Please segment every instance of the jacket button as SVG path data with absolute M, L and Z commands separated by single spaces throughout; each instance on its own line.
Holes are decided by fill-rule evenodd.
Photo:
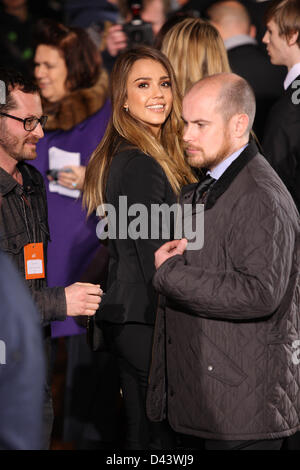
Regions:
M 172 389 L 170 392 L 170 396 L 173 397 L 175 393 L 174 392 Z
M 168 344 L 172 344 L 172 341 L 170 337 L 168 339 Z
M 208 371 L 212 371 L 213 370 L 213 366 L 211 365 L 208 366 Z

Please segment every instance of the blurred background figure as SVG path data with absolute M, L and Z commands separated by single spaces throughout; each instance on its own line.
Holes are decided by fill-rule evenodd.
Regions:
M 0 250 L 0 322 L 1 326 L 0 339 L 0 450 L 38 450 L 42 448 L 42 410 L 44 394 L 45 366 L 44 349 L 42 339 L 42 333 L 39 315 L 28 291 L 16 270 L 7 257 Z
M 67 25 L 85 28 L 89 28 L 93 25 L 101 25 L 104 21 L 116 22 L 118 18 L 119 12 L 117 5 L 117 0 L 66 0 L 64 5 L 65 17 L 65 21 Z
M 257 38 L 259 46 L 261 46 L 261 41 L 265 31 L 264 16 L 267 7 L 271 0 L 240 0 L 240 3 L 244 5 L 249 13 L 251 18 L 251 23 L 256 27 L 257 33 Z M 217 0 L 177 0 L 179 7 L 178 12 L 197 12 L 199 16 L 203 18 L 207 18 L 207 11 L 211 5 L 213 5 Z
M 124 30 L 127 24 L 131 22 L 133 26 L 141 31 L 136 37 L 140 38 L 139 45 L 143 44 L 152 45 L 155 37 L 165 22 L 168 14 L 172 11 L 171 0 L 139 0 L 135 1 L 129 0 L 117 0 L 117 4 L 120 14 L 119 23 L 124 23 L 110 26 L 104 35 L 105 48 L 102 54 L 105 65 L 110 72 L 118 54 L 128 46 L 132 46 L 130 38 L 135 36 L 134 32 L 129 33 Z M 152 34 L 150 39 L 147 32 L 147 26 L 141 28 L 140 21 L 151 24 Z
M 96 279 L 105 289 L 106 269 L 108 258 L 107 249 L 100 244 L 96 234 L 97 219 L 95 215 L 86 220 L 86 213 L 82 208 L 81 195 L 85 174 L 85 169 L 90 156 L 101 140 L 110 115 L 110 105 L 107 98 L 108 90 L 108 76 L 102 68 L 99 52 L 85 30 L 78 28 L 69 28 L 60 23 L 49 19 L 40 21 L 36 30 L 36 48 L 34 58 L 34 74 L 41 94 L 44 113 L 48 115 L 45 137 L 37 145 L 37 158 L 33 163 L 44 177 L 47 194 L 51 241 L 48 248 L 48 286 L 60 285 L 67 286 L 72 278 L 80 281 Z M 93 356 L 86 343 L 86 330 L 69 318 L 65 322 L 52 322 L 52 338 L 67 337 L 67 360 L 64 435 L 66 441 L 76 441 L 78 446 L 85 445 L 82 440 L 110 440 L 112 436 L 99 435 L 98 423 L 88 422 L 93 417 L 97 421 L 100 413 L 92 407 L 96 388 L 104 384 L 105 368 L 113 369 L 109 359 L 105 353 Z M 104 427 L 113 426 L 113 417 L 100 424 Z M 111 372 L 105 377 L 105 386 L 110 387 Z M 109 400 L 105 405 L 98 401 L 107 414 L 109 407 Z M 114 398 L 112 385 L 111 400 Z
M 24 74 L 30 75 L 31 60 L 33 56 L 33 32 L 35 23 L 39 17 L 50 17 L 59 19 L 62 14 L 62 7 L 59 2 L 52 2 L 51 4 L 47 1 L 41 3 L 28 0 L 0 0 L 0 48 L 1 66 L 15 68 Z
M 171 28 L 166 34 L 162 41 L 161 50 L 169 59 L 174 69 L 181 94 L 184 95 L 187 89 L 196 82 L 206 76 L 223 72 L 230 72 L 230 68 L 226 52 L 223 41 L 218 32 L 213 26 L 201 19 L 190 18 L 186 18 Z
M 271 107 L 282 93 L 282 83 L 284 75 L 284 69 L 273 66 L 260 48 L 256 39 L 256 27 L 251 23 L 251 19 L 246 7 L 237 1 L 219 1 L 208 8 L 207 13 L 211 23 L 217 28 L 224 41 L 232 71 L 246 79 L 252 87 L 255 94 L 257 106 L 257 111 L 253 129 L 260 140 L 262 138 L 266 119 Z
M 103 37 L 110 26 L 118 22 L 120 14 L 117 4 L 117 0 L 66 0 L 64 5 L 65 19 L 65 25 L 84 28 L 89 34 L 91 38 L 97 46 L 98 50 L 104 53 L 105 47 Z

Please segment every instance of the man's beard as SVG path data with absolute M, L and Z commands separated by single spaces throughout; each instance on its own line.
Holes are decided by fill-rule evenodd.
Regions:
M 223 160 L 231 155 L 231 142 L 229 133 L 226 129 L 224 136 L 222 144 L 215 156 L 214 155 L 213 160 L 210 155 L 205 154 L 205 153 L 201 147 L 197 148 L 197 151 L 200 152 L 200 159 L 198 154 L 194 156 L 186 154 L 186 158 L 187 162 L 191 167 L 198 168 L 203 168 L 208 169 L 216 167 Z
M 28 136 L 20 146 L 21 139 L 14 136 L 5 131 L 0 133 L 0 145 L 7 155 L 19 162 L 27 159 L 31 160 L 35 159 L 37 155 L 35 150 L 33 148 L 30 150 L 25 148 L 25 143 L 37 143 L 39 139 L 37 139 L 32 136 Z

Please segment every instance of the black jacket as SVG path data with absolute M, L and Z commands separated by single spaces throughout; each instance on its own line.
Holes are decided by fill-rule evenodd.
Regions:
M 276 103 L 271 110 L 268 119 L 262 144 L 265 156 L 269 162 L 276 171 L 291 193 L 298 208 L 300 211 L 300 102 L 300 86 L 293 88 L 292 83 L 282 97 Z M 296 80 L 300 81 L 300 75 Z
M 166 308 L 159 310 L 155 332 L 152 363 L 148 391 L 148 416 L 154 421 L 162 420 L 167 413 L 171 425 L 178 432 L 210 439 L 232 440 L 275 439 L 295 433 L 300 427 L 300 367 L 292 359 L 300 334 L 299 278 L 300 255 L 300 230 L 299 215 L 289 193 L 277 175 L 252 142 L 229 167 L 211 189 L 205 206 L 204 219 L 204 247 L 197 251 L 186 251 L 183 256 L 177 255 L 163 263 L 154 275 L 154 286 L 167 300 Z M 183 195 L 185 204 L 192 201 L 194 187 L 187 187 Z
M 154 325 L 157 296 L 152 285 L 152 278 L 155 271 L 154 260 L 154 253 L 167 239 L 163 240 L 159 232 L 159 239 L 133 239 L 125 235 L 123 239 L 119 234 L 119 224 L 113 221 L 112 226 L 117 228 L 116 237 L 110 236 L 109 245 L 110 260 L 107 293 L 101 303 L 99 310 L 99 317 L 103 320 L 118 323 L 123 323 L 132 321 Z M 151 157 L 136 149 L 129 149 L 117 153 L 113 158 L 109 172 L 106 195 L 107 203 L 112 204 L 116 210 L 116 221 L 119 220 L 120 212 L 125 215 L 123 219 L 128 226 L 136 217 L 126 215 L 128 213 L 119 210 L 120 196 L 126 196 L 128 209 L 134 204 L 143 204 L 147 211 L 146 219 L 142 222 L 143 229 L 148 224 L 149 231 L 154 222 L 151 218 L 151 204 L 166 204 L 171 205 L 176 202 L 174 194 L 164 172 L 158 163 Z
M 35 168 L 25 163 L 19 163 L 18 168 L 22 175 L 23 179 L 23 186 L 19 185 L 14 178 L 0 167 L 0 193 L 2 197 L 2 201 L 0 205 L 0 248 L 9 255 L 15 265 L 20 273 L 25 279 L 24 252 L 24 246 L 35 241 L 44 243 L 45 271 L 47 263 L 47 245 L 50 238 L 49 234 L 48 223 L 46 195 L 42 176 Z M 35 302 L 40 313 L 42 323 L 45 327 L 53 320 L 64 320 L 66 317 L 66 304 L 64 288 L 62 287 L 47 288 L 46 278 L 42 279 L 34 279 L 26 281 Z
M 264 130 L 268 114 L 271 108 L 283 92 L 283 88 L 282 84 L 285 74 L 285 68 L 272 65 L 268 57 L 262 51 L 257 44 L 242 44 L 232 48 L 227 51 L 230 66 L 233 72 L 239 75 L 247 80 L 253 89 L 256 99 L 256 114 L 254 124 L 254 130 L 259 140 L 262 140 Z

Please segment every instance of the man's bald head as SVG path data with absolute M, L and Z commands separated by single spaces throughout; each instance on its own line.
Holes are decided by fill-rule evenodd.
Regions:
M 221 74 L 216 74 L 205 78 L 197 82 L 189 91 L 186 96 L 187 97 L 192 95 L 193 99 L 197 100 L 197 95 L 204 93 L 212 95 L 215 99 L 215 110 L 221 114 L 225 122 L 228 122 L 235 114 L 245 114 L 248 116 L 249 122 L 246 132 L 249 133 L 252 128 L 255 116 L 256 105 L 254 92 L 249 84 L 244 78 L 232 73 L 223 73 Z
M 221 1 L 213 4 L 208 10 L 208 16 L 211 22 L 219 31 L 224 40 L 225 39 L 240 34 L 244 34 L 253 36 L 253 30 L 251 24 L 251 19 L 249 14 L 246 8 L 242 4 L 237 1 Z M 254 33 L 255 36 L 255 30 Z

